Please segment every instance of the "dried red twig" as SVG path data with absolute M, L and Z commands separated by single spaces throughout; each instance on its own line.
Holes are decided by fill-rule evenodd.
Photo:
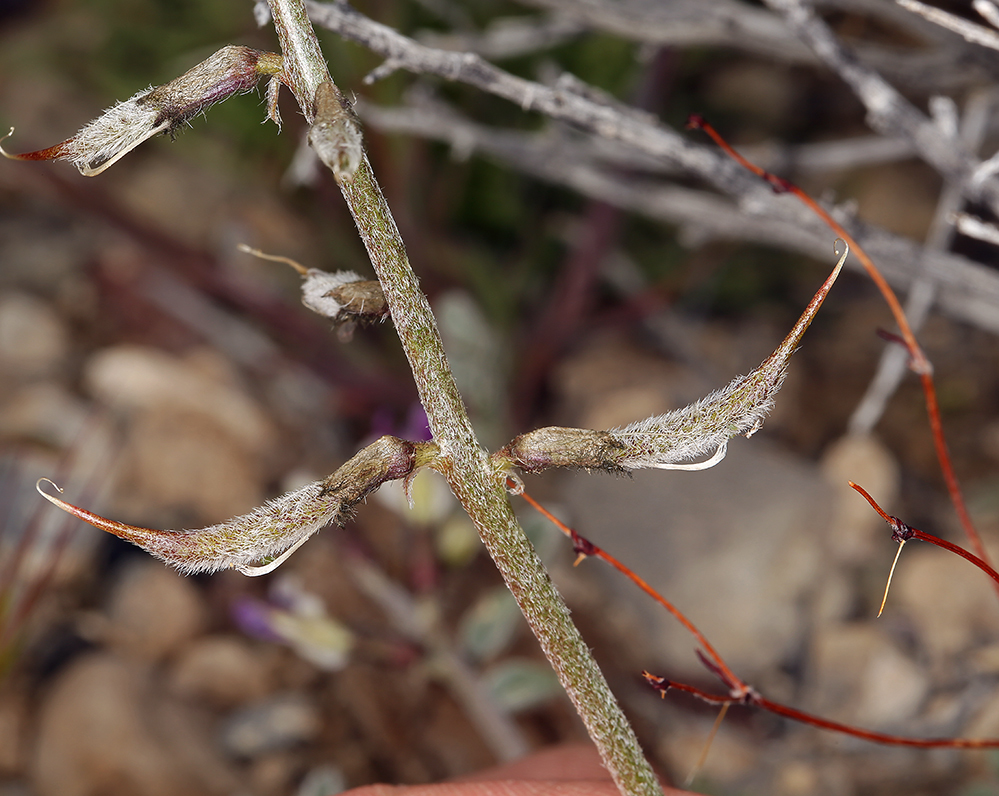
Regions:
M 644 678 L 664 696 L 670 689 L 688 693 L 712 705 L 742 705 L 760 708 L 789 719 L 830 731 L 837 732 L 881 744 L 922 748 L 999 748 L 999 739 L 911 738 L 867 730 L 831 720 L 775 702 L 751 691 L 743 699 L 735 699 L 730 696 L 713 694 L 697 687 L 663 678 L 643 671 Z
M 959 546 L 938 537 L 910 526 L 897 517 L 886 513 L 866 490 L 850 480 L 849 485 L 864 497 L 874 509 L 889 525 L 892 529 L 892 539 L 903 544 L 911 539 L 927 542 L 960 556 L 976 566 L 984 572 L 993 580 L 994 584 L 999 584 L 999 573 L 985 560 Z
M 736 693 L 749 688 L 727 665 L 723 659 L 697 627 L 678 609 L 655 590 L 643 579 L 615 558 L 579 534 L 552 514 L 526 492 L 522 491 L 519 496 L 549 520 L 573 541 L 574 550 L 577 554 L 576 565 L 585 558 L 591 556 L 601 559 L 622 573 L 671 614 L 690 632 L 702 647 L 710 660 L 699 654 L 700 659 Z
M 722 681 L 728 690 L 728 694 L 714 694 L 692 685 L 671 680 L 644 671 L 643 676 L 663 697 L 671 689 L 690 694 L 707 703 L 718 706 L 741 705 L 755 707 L 789 719 L 821 729 L 836 732 L 880 744 L 921 748 L 955 748 L 972 749 L 999 748 L 999 738 L 970 739 L 952 738 L 913 738 L 868 730 L 828 719 L 767 699 L 736 675 L 706 638 L 687 617 L 633 571 L 554 516 L 511 479 L 507 485 L 517 488 L 517 493 L 572 540 L 578 563 L 590 555 L 605 561 L 627 577 L 673 615 L 702 645 L 704 652 L 697 650 L 697 657 L 704 666 Z M 866 496 L 877 512 L 902 534 L 933 543 L 962 555 L 998 579 L 999 575 L 986 563 L 964 550 L 913 528 L 884 513 L 865 491 L 851 482 L 852 486 Z
M 985 563 L 989 557 L 969 515 L 959 483 L 955 474 L 943 430 L 931 364 L 919 344 L 896 295 L 873 262 L 856 240 L 828 212 L 796 185 L 753 164 L 733 149 L 701 115 L 691 114 L 686 127 L 704 131 L 727 154 L 745 168 L 768 182 L 776 193 L 790 193 L 796 196 L 844 240 L 858 258 L 886 301 L 898 326 L 901 336 L 900 341 L 910 353 L 909 367 L 919 376 L 924 394 L 933 441 L 945 484 L 962 526 L 979 559 Z M 999 594 L 999 581 L 994 586 Z

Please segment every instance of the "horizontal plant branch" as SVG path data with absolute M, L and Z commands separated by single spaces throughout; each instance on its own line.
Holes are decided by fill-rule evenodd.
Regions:
M 954 131 L 948 132 L 920 111 L 878 73 L 862 64 L 839 42 L 825 23 L 804 0 L 764 0 L 769 7 L 781 13 L 798 36 L 812 48 L 823 62 L 847 84 L 866 108 L 868 124 L 883 135 L 903 138 L 911 142 L 923 160 L 937 171 L 949 183 L 960 186 L 969 199 L 982 199 L 994 207 L 999 207 L 999 182 L 991 180 L 980 183 L 972 179 L 981 162 L 968 151 Z
M 697 687 L 652 674 L 647 671 L 643 672 L 646 681 L 664 697 L 669 690 L 676 690 L 691 694 L 701 700 L 717 706 L 740 705 L 762 709 L 785 718 L 823 730 L 840 733 L 879 744 L 923 748 L 950 748 L 973 749 L 999 748 L 999 738 L 968 739 L 956 738 L 914 738 L 869 730 L 844 723 L 830 720 L 768 699 L 736 674 L 709 640 L 683 612 L 649 585 L 645 580 L 615 557 L 590 541 L 554 516 L 526 492 L 521 491 L 520 496 L 571 539 L 577 556 L 576 565 L 586 558 L 593 557 L 603 561 L 622 574 L 675 618 L 701 645 L 697 655 L 702 664 L 725 685 L 728 693 L 714 694 Z M 959 552 L 978 566 L 985 562 L 973 561 L 975 557 L 958 548 Z M 885 516 L 868 496 L 878 512 Z
M 708 15 L 701 0 L 674 0 L 664 3 L 631 0 L 525 0 L 528 4 L 599 31 L 649 45 L 673 47 L 723 48 L 727 50 L 740 50 L 784 63 L 812 65 L 818 63 L 818 58 L 777 15 L 738 0 L 712 0 Z M 857 47 L 859 61 L 892 79 L 908 79 L 915 76 L 923 90 L 953 90 L 996 78 L 997 66 L 975 48 L 884 0 L 821 0 L 823 10 L 863 14 L 920 42 L 920 46 L 907 49 L 863 42 Z
M 703 179 L 738 202 L 737 208 L 727 210 L 722 203 L 701 202 L 704 210 L 718 208 L 720 222 L 714 224 L 709 212 L 698 213 L 706 230 L 738 230 L 742 239 L 781 243 L 804 252 L 822 227 L 782 196 L 777 196 L 737 170 L 718 153 L 689 141 L 672 129 L 641 112 L 607 105 L 571 80 L 552 87 L 511 75 L 474 54 L 449 52 L 427 47 L 361 14 L 344 2 L 308 4 L 316 23 L 359 43 L 384 57 L 393 67 L 464 83 L 504 98 L 526 110 L 536 111 L 630 150 L 673 171 Z M 952 254 L 924 252 L 918 244 L 873 228 L 855 219 L 841 219 L 855 239 L 884 265 L 885 274 L 897 285 L 907 285 L 918 262 L 941 286 L 940 304 L 951 313 L 993 331 L 999 331 L 999 280 L 993 272 Z M 976 173 L 978 161 L 965 154 L 930 121 L 912 107 L 878 76 L 866 68 L 862 75 L 876 86 L 883 86 L 887 100 L 904 118 L 908 144 L 927 156 L 953 179 L 967 183 Z M 573 175 L 570 185 L 583 193 L 640 211 L 643 203 L 659 208 L 659 218 L 675 212 L 677 221 L 684 220 L 686 189 L 669 189 L 657 199 L 655 190 L 639 197 L 650 185 L 631 192 L 618 180 L 597 169 L 571 168 L 562 172 Z M 999 197 L 999 183 L 991 179 L 980 188 Z M 529 167 L 536 170 L 551 169 L 535 159 Z
M 586 196 L 659 221 L 680 225 L 683 238 L 691 245 L 717 239 L 747 241 L 776 246 L 812 257 L 828 244 L 828 227 L 796 204 L 775 197 L 755 195 L 741 207 L 716 194 L 638 175 L 634 171 L 652 168 L 656 162 L 593 142 L 553 131 L 530 133 L 492 128 L 474 123 L 439 101 L 416 99 L 402 108 L 385 108 L 365 103 L 358 108 L 365 122 L 382 131 L 416 135 L 450 144 L 458 158 L 477 152 L 539 179 L 569 187 Z M 917 275 L 918 264 L 938 287 L 937 305 L 951 316 L 999 335 L 999 273 L 958 254 L 926 248 L 909 239 L 836 213 L 858 242 L 876 259 L 887 280 L 900 291 L 909 287 Z M 856 270 L 863 268 L 856 260 L 850 260 L 845 267 Z

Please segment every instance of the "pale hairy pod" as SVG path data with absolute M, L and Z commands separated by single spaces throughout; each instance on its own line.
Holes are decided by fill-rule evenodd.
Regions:
M 503 470 L 512 465 L 526 472 L 538 472 L 553 467 L 572 467 L 622 472 L 645 468 L 699 470 L 713 466 L 723 459 L 730 439 L 737 435 L 752 436 L 762 425 L 784 380 L 790 358 L 839 274 L 848 254 L 848 247 L 840 257 L 831 274 L 816 293 L 791 331 L 773 353 L 748 375 L 736 377 L 729 385 L 685 407 L 607 431 L 553 427 L 542 428 L 517 437 L 495 455 Z M 694 461 L 710 454 L 705 461 Z
M 179 77 L 161 86 L 147 88 L 125 101 L 120 101 L 84 127 L 72 138 L 46 149 L 20 154 L 7 153 L 0 148 L 0 153 L 9 158 L 23 160 L 70 160 L 84 176 L 94 176 L 104 171 L 141 143 L 160 133 L 173 133 L 198 114 L 233 95 L 253 91 L 261 75 L 273 77 L 268 92 L 269 117 L 278 123 L 275 79 L 281 75 L 283 61 L 280 55 L 231 44 L 223 48 Z
M 364 323 L 385 320 L 389 314 L 388 306 L 380 283 L 376 280 L 366 280 L 352 271 L 327 272 L 319 269 L 308 268 L 287 257 L 268 254 L 244 244 L 239 244 L 237 249 L 258 258 L 289 264 L 303 279 L 301 290 L 303 303 L 307 308 L 339 325 L 357 321 Z
M 386 435 L 360 451 L 325 480 L 314 482 L 268 502 L 245 515 L 198 530 L 157 530 L 129 525 L 105 518 L 67 503 L 41 489 L 44 479 L 38 483 L 38 491 L 50 502 L 94 526 L 134 543 L 153 555 L 187 573 L 210 572 L 235 567 L 245 574 L 258 575 L 271 571 L 313 534 L 330 522 L 344 523 L 356 505 L 386 481 L 408 477 L 419 467 L 431 462 L 437 450 L 433 443 L 414 443 Z M 277 559 L 260 567 L 253 567 L 254 563 L 276 555 Z
M 327 272 L 316 269 L 307 269 L 302 287 L 302 302 L 310 310 L 337 323 L 353 320 L 369 321 L 384 320 L 388 315 L 388 309 L 382 289 L 377 280 L 366 280 L 352 271 Z
M 334 174 L 337 180 L 351 180 L 362 159 L 362 135 L 360 122 L 350 103 L 332 82 L 321 83 L 316 92 L 316 117 L 308 135 L 309 142 L 321 160 Z

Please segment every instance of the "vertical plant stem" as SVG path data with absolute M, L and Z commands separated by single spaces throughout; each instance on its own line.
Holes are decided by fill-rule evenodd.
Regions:
M 314 119 L 316 91 L 321 83 L 331 80 L 329 71 L 302 0 L 268 0 L 269 5 L 284 60 L 283 66 L 285 78 L 306 118 L 311 124 Z
M 597 746 L 607 768 L 621 792 L 633 796 L 661 796 L 662 791 L 627 720 L 571 618 L 568 609 L 514 515 L 505 488 L 505 476 L 497 472 L 477 440 L 449 366 L 434 316 L 411 268 L 402 239 L 365 155 L 352 176 L 337 179 L 380 281 L 440 453 L 435 468 L 442 473 L 476 527 L 486 547 Z M 285 58 L 284 73 L 310 122 L 314 118 L 316 88 L 330 77 L 301 0 L 268 0 Z

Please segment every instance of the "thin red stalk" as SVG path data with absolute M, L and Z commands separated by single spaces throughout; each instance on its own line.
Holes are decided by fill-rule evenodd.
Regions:
M 615 558 L 588 540 L 584 539 L 573 529 L 567 526 L 524 491 L 520 494 L 532 507 L 548 519 L 566 535 L 572 539 L 578 551 L 583 555 L 600 558 L 626 576 L 643 591 L 675 617 L 694 637 L 717 667 L 717 673 L 735 693 L 742 693 L 748 690 L 748 686 L 728 667 L 724 660 L 698 628 L 678 609 L 661 595 L 643 579 Z
M 958 555 L 964 558 L 979 568 L 989 576 L 997 584 L 999 584 L 999 573 L 984 560 L 959 546 L 935 536 L 921 531 L 917 529 L 912 529 L 912 538 L 928 542 Z
M 899 541 L 906 541 L 913 539 L 927 542 L 960 556 L 976 566 L 988 575 L 999 586 L 999 573 L 987 561 L 955 544 L 910 526 L 897 517 L 888 515 L 884 511 L 867 491 L 852 481 L 848 484 L 865 497 L 874 509 L 893 529 L 893 538 Z
M 874 499 L 865 489 L 854 482 L 848 480 L 848 485 L 863 496 L 877 513 L 890 525 L 894 528 L 896 519 L 886 513 Z
M 919 375 L 924 394 L 934 446 L 946 487 L 966 535 L 979 558 L 988 562 L 989 557 L 969 515 L 959 483 L 955 474 L 943 430 L 931 364 L 918 343 L 897 297 L 869 256 L 850 234 L 823 208 L 801 189 L 786 179 L 777 176 L 748 161 L 731 147 L 711 125 L 698 115 L 692 115 L 688 121 L 688 128 L 703 130 L 727 154 L 745 168 L 768 182 L 777 193 L 793 193 L 847 243 L 883 296 L 899 328 L 902 340 L 910 354 L 910 368 Z M 999 583 L 995 583 L 996 589 L 999 594 Z
M 534 508 L 574 541 L 574 546 L 581 556 L 595 556 L 613 566 L 625 575 L 681 622 L 704 648 L 711 660 L 699 654 L 702 663 L 731 689 L 727 695 L 712 694 L 697 687 L 643 672 L 645 679 L 664 696 L 667 690 L 673 689 L 688 693 L 710 704 L 721 705 L 739 704 L 756 707 L 801 723 L 881 744 L 922 748 L 999 748 L 999 739 L 969 739 L 947 738 L 918 739 L 872 731 L 823 718 L 767 699 L 735 675 L 693 623 L 635 573 L 597 546 L 582 537 L 552 514 L 522 489 L 519 494 Z M 851 482 L 852 486 L 867 498 L 873 507 L 894 527 L 902 522 L 884 513 L 866 491 Z M 905 526 L 914 538 L 938 543 L 943 541 Z M 975 556 L 949 543 L 944 543 L 939 545 L 951 549 L 974 563 Z
M 923 748 L 966 748 L 970 749 L 999 748 L 999 739 L 978 739 L 938 738 L 920 739 L 868 730 L 828 719 L 772 701 L 750 690 L 744 698 L 738 699 L 728 695 L 713 694 L 694 686 L 662 678 L 643 671 L 643 677 L 664 696 L 668 690 L 676 690 L 690 694 L 703 701 L 715 705 L 742 705 L 756 707 L 791 720 L 825 730 L 848 735 L 872 742 L 889 745 Z
M 771 701 L 763 697 L 756 696 L 751 704 L 778 715 L 823 729 L 846 734 L 876 743 L 923 748 L 999 748 L 999 739 L 976 739 L 942 738 L 918 739 L 866 730 L 830 720 Z

